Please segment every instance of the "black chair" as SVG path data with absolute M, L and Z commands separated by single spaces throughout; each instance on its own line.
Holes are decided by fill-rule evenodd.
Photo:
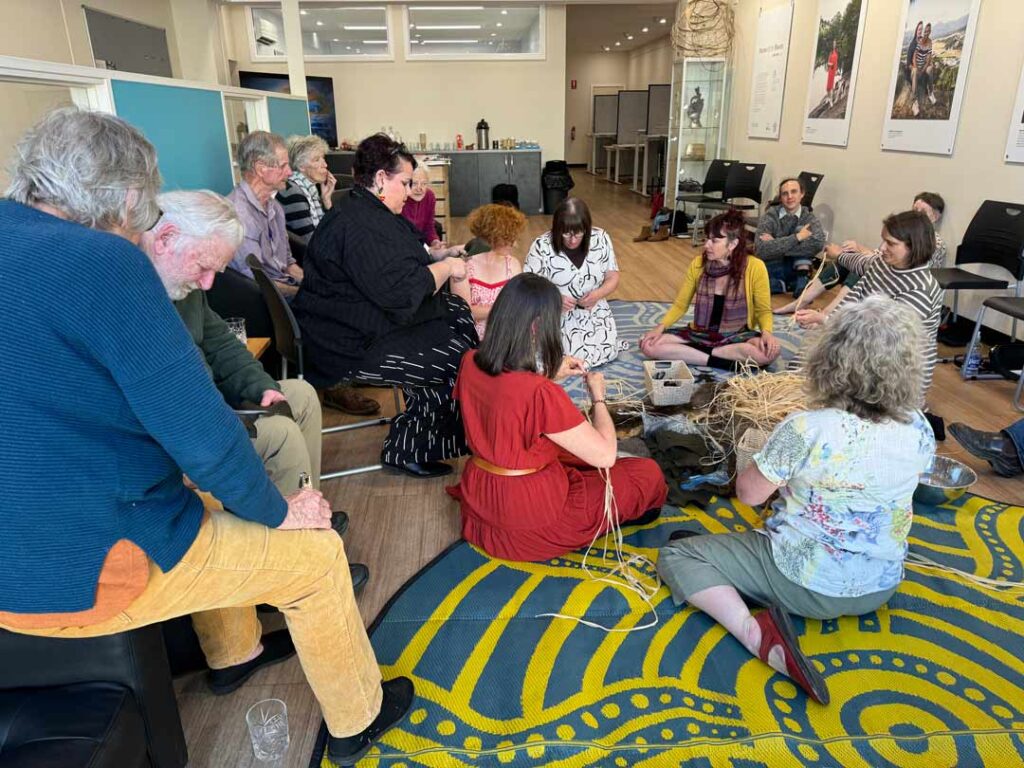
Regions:
M 295 364 L 298 370 L 297 378 L 302 379 L 304 375 L 304 347 L 301 329 L 291 309 L 277 284 L 267 276 L 255 255 L 251 254 L 247 257 L 247 263 L 251 269 L 260 288 L 274 325 L 274 340 L 275 346 L 282 359 L 282 378 L 287 378 L 288 362 Z M 386 425 L 392 421 L 387 417 L 378 417 L 347 424 L 322 429 L 322 435 L 333 434 L 367 427 Z M 321 474 L 320 481 L 324 481 L 382 469 L 383 465 L 375 464 Z M 396 413 L 401 411 L 398 388 L 393 387 Z
M 721 200 L 700 201 L 697 205 L 697 215 L 694 220 L 693 240 L 696 244 L 700 226 L 698 222 L 702 219 L 701 214 L 710 211 L 721 211 L 732 209 L 744 211 L 757 210 L 762 202 L 762 194 L 761 185 L 766 164 L 736 162 L 729 167 Z M 748 200 L 748 203 L 740 203 L 739 200 Z
M 798 177 L 802 184 L 804 189 L 804 195 L 801 204 L 809 209 L 813 210 L 813 201 L 817 191 L 825 175 L 813 172 L 802 171 Z
M 987 298 L 979 309 L 973 333 L 965 356 L 965 360 L 970 358 L 980 343 L 982 324 L 986 309 L 990 309 L 1008 315 L 1013 318 L 1012 341 L 1016 341 L 1016 326 L 1017 320 L 1024 320 L 1024 299 L 1019 296 L 1012 297 L 1004 296 Z M 1024 371 L 1018 377 L 1018 382 L 1012 403 L 1017 411 L 1024 412 Z M 961 368 L 961 375 L 963 379 L 976 378 L 1001 378 L 1002 374 L 965 376 L 966 365 Z
M 96 638 L 56 639 L 23 635 L 0 630 L 0 768 L 34 766 L 109 768 L 182 768 L 189 761 L 160 626 L 154 625 L 123 633 Z
M 677 204 L 682 202 L 684 211 L 687 203 L 695 203 L 720 201 L 725 188 L 725 182 L 729 169 L 736 161 L 723 159 L 714 159 L 710 163 L 700 192 L 677 194 L 675 200 Z M 675 222 L 676 208 L 674 205 L 672 218 L 670 224 L 670 232 L 675 232 Z
M 207 293 L 207 299 L 211 309 L 223 318 L 245 318 L 247 336 L 270 338 L 273 345 L 274 327 L 260 288 L 254 280 L 233 269 L 229 268 L 217 275 L 211 288 Z M 277 379 L 282 361 L 279 355 L 272 346 L 259 360 L 268 374 Z
M 943 289 L 953 291 L 953 322 L 957 320 L 959 290 L 1001 291 L 1008 287 L 1009 281 L 979 276 L 958 267 L 969 264 L 989 264 L 1001 267 L 1012 275 L 1017 282 L 1015 295 L 1020 297 L 1020 282 L 1024 277 L 1024 205 L 987 200 L 982 203 L 974 216 L 956 252 L 955 268 L 932 268 L 932 274 Z M 1016 320 L 1014 326 L 1014 336 L 1016 329 Z

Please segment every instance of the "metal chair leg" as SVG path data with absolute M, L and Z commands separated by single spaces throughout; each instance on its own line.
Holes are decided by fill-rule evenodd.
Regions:
M 967 367 L 967 362 L 971 357 L 980 344 L 980 336 L 982 323 L 986 308 L 983 304 L 979 309 L 974 330 L 964 356 L 964 362 L 961 368 L 961 378 L 965 381 L 978 378 L 976 374 L 971 376 L 966 375 Z
M 1024 413 L 1024 371 L 1022 371 L 1018 379 L 1018 384 L 1015 391 L 1013 405 L 1018 412 Z

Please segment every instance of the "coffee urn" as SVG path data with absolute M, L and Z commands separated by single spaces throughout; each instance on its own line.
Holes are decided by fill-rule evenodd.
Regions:
M 482 118 L 476 126 L 476 145 L 478 149 L 486 149 L 489 145 L 489 126 L 485 119 Z

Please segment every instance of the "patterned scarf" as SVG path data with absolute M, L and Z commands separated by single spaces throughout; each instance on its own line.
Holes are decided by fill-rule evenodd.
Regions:
M 716 279 L 729 273 L 730 264 L 718 262 L 705 262 L 703 273 L 699 281 L 694 304 L 694 327 L 703 330 L 720 330 L 724 332 L 734 331 L 745 326 L 747 319 L 746 299 L 742 279 L 733 291 L 730 285 L 726 291 L 722 316 L 717 328 L 709 328 L 715 299 L 714 284 Z
M 307 199 L 309 203 L 310 213 L 310 218 L 314 227 L 318 225 L 324 214 L 319 191 L 317 185 L 300 172 L 296 171 L 291 175 L 290 180 L 297 186 Z

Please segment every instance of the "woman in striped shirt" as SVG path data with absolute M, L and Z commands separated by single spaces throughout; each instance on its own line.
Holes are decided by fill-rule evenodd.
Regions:
M 862 277 L 839 306 L 858 302 L 871 295 L 882 294 L 910 307 L 921 320 L 924 332 L 924 383 L 922 392 L 927 392 L 937 358 L 936 339 L 942 303 L 942 290 L 930 272 L 929 262 L 936 248 L 934 228 L 928 216 L 920 211 L 913 210 L 891 215 L 883 221 L 881 248 L 874 252 L 842 251 L 837 258 L 839 265 Z M 828 317 L 825 311 L 807 309 L 796 312 L 795 319 L 802 328 L 818 326 Z

